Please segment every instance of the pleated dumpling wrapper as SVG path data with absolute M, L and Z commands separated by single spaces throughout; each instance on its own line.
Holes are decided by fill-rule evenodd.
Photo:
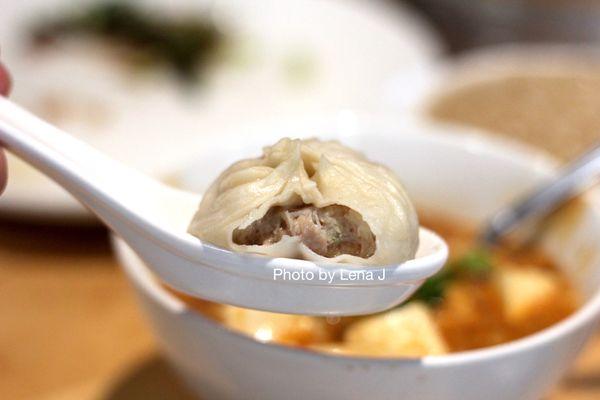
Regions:
M 361 265 L 382 265 L 398 263 L 414 258 L 418 245 L 418 217 L 405 190 L 393 172 L 384 166 L 371 162 L 363 155 L 346 147 L 335 141 L 303 140 L 284 138 L 272 146 L 264 148 L 262 157 L 239 161 L 223 172 L 207 191 L 188 229 L 189 233 L 205 241 L 233 251 L 259 254 L 275 257 L 297 258 L 332 263 L 347 263 Z

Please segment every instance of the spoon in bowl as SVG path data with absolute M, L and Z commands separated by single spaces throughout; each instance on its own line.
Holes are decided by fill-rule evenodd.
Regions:
M 187 227 L 200 201 L 200 196 L 169 187 L 158 181 L 125 166 L 38 118 L 6 99 L 0 97 L 0 144 L 62 186 L 94 213 L 133 249 L 157 277 L 173 288 L 189 295 L 216 302 L 275 312 L 314 315 L 357 315 L 384 311 L 406 300 L 425 280 L 441 269 L 449 254 L 444 241 L 432 231 L 420 227 L 419 235 L 420 244 L 415 258 L 401 264 L 370 267 L 342 264 L 325 264 L 295 259 L 266 257 L 232 252 L 201 241 L 187 233 Z
M 523 197 L 495 212 L 483 227 L 478 237 L 478 245 L 482 247 L 489 247 L 495 245 L 512 232 L 521 226 L 531 222 L 542 219 L 565 203 L 583 192 L 592 184 L 600 179 L 600 145 L 597 145 L 564 167 L 555 178 L 530 192 Z

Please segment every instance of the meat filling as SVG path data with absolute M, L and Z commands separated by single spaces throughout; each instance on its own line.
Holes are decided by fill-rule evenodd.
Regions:
M 243 229 L 236 229 L 233 233 L 233 242 L 239 245 L 267 245 L 279 242 L 284 235 L 300 237 L 302 242 L 313 251 L 322 256 L 329 258 L 344 254 L 367 258 L 373 255 L 376 249 L 375 237 L 367 224 L 362 218 L 360 214 L 349 208 L 341 205 L 335 205 L 319 208 L 309 205 L 297 207 L 273 207 L 260 219 Z

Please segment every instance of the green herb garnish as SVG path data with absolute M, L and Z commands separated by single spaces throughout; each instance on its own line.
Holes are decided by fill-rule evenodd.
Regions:
M 476 248 L 466 253 L 460 257 L 450 262 L 437 274 L 426 280 L 424 284 L 419 288 L 411 298 L 411 300 L 419 300 L 431 305 L 437 305 L 443 300 L 445 292 L 450 283 L 460 278 L 473 279 L 485 279 L 493 268 L 493 264 L 491 254 L 486 249 Z
M 481 278 L 486 276 L 492 269 L 492 257 L 489 251 L 481 248 L 474 248 L 457 259 L 450 262 L 449 264 L 449 268 L 456 271 L 461 275 L 465 275 L 470 278 Z
M 44 22 L 34 27 L 32 34 L 33 44 L 45 46 L 67 36 L 80 35 L 87 35 L 104 40 L 116 46 L 129 47 L 131 54 L 130 59 L 135 60 L 144 65 L 166 65 L 185 81 L 195 80 L 200 69 L 208 64 L 221 41 L 221 35 L 213 25 L 205 19 L 196 17 L 171 18 L 146 12 L 128 3 L 112 1 L 90 6 L 87 10 L 57 19 Z

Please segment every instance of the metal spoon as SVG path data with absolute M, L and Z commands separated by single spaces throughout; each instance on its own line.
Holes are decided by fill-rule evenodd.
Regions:
M 600 178 L 600 145 L 595 147 L 564 167 L 552 181 L 537 188 L 523 197 L 499 210 L 492 216 L 483 228 L 479 236 L 478 244 L 485 246 L 492 246 L 496 244 L 503 238 L 525 223 L 541 219 L 557 209 L 561 205 L 580 194 Z
M 407 298 L 430 276 L 436 273 L 446 261 L 448 252 L 445 242 L 433 232 L 420 228 L 420 244 L 416 258 L 401 264 L 367 268 L 373 274 L 352 275 L 357 279 L 347 280 L 353 272 L 366 269 L 355 265 L 326 265 L 302 260 L 266 257 L 235 253 L 203 242 L 187 233 L 187 226 L 200 200 L 200 196 L 171 188 L 158 181 L 126 167 L 71 136 L 41 120 L 4 98 L 0 100 L 0 144 L 51 178 L 71 193 L 128 243 L 159 278 L 177 290 L 212 301 L 277 312 L 322 315 L 364 314 L 382 311 L 398 304 Z M 274 271 L 288 272 L 290 279 L 276 279 Z

